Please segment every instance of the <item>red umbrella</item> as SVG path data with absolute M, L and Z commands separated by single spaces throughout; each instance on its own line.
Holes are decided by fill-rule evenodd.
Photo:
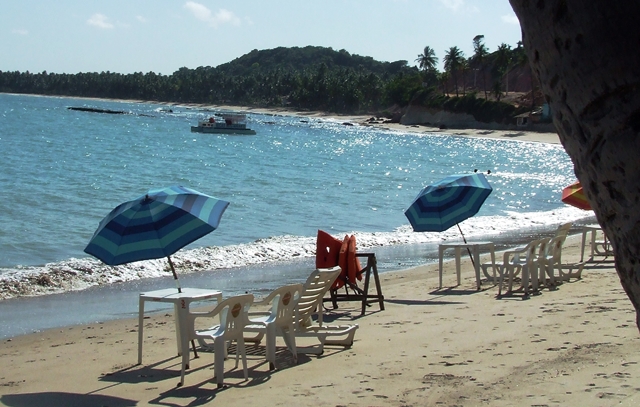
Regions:
M 562 192 L 562 202 L 584 210 L 592 210 L 591 206 L 585 195 L 582 187 L 580 181 L 578 181 L 564 188 Z

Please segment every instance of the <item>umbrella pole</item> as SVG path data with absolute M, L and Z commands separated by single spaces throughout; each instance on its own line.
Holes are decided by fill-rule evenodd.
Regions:
M 170 257 L 171 256 L 167 256 L 169 264 L 175 280 L 178 291 L 180 293 L 182 292 L 181 289 L 178 279 L 177 273 L 176 272 L 172 261 Z
M 475 269 L 475 263 L 472 255 L 470 251 L 469 247 L 467 247 L 467 251 L 468 253 L 473 266 L 474 266 Z M 460 224 L 456 224 L 462 236 L 464 243 L 467 244 L 466 238 L 465 237 L 459 225 Z

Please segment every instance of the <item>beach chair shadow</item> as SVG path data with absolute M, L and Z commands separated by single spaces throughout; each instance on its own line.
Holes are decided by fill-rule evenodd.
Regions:
M 386 302 L 394 304 L 402 305 L 415 306 L 425 306 L 446 305 L 455 305 L 464 304 L 463 302 L 455 301 L 426 300 L 396 299 L 387 299 Z
M 111 372 L 102 375 L 98 380 L 108 382 L 133 384 L 146 382 L 151 383 L 178 378 L 180 377 L 181 357 L 175 356 L 152 364 L 142 365 L 134 365 Z M 191 372 L 205 369 L 209 366 L 192 367 L 188 370 Z M 172 359 L 176 362 L 171 363 Z
M 0 396 L 0 404 L 13 407 L 48 406 L 67 406 L 71 407 L 92 406 L 106 406 L 117 407 L 138 406 L 138 401 L 119 397 L 97 394 L 89 394 L 58 392 L 38 392 L 40 393 L 6 394 Z
M 471 289 L 458 289 L 458 286 L 452 286 L 448 287 L 437 288 L 429 292 L 428 294 L 433 295 L 448 295 L 446 296 L 455 295 L 459 296 L 464 295 L 469 295 L 481 293 L 493 287 L 488 287 L 484 288 L 484 287 L 479 290 L 475 288 Z

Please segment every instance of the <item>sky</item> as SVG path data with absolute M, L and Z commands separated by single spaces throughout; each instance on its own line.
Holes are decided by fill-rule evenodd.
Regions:
M 111 71 L 119 73 L 148 72 L 169 75 L 183 67 L 193 69 L 203 66 L 216 66 L 233 60 L 252 51 L 284 47 L 323 46 L 387 62 L 406 60 L 410 66 L 416 66 L 416 59 L 426 46 L 433 48 L 439 60 L 438 68 L 442 71 L 442 60 L 449 47 L 458 46 L 468 58 L 473 54 L 472 39 L 481 34 L 491 53 L 502 43 L 515 47 L 521 39 L 520 26 L 508 0 L 234 0 L 55 0 L 0 0 L 0 71 L 68 73 Z

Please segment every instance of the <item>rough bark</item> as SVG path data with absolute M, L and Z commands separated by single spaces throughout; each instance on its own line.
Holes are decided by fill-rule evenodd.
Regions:
M 550 104 L 554 122 L 562 143 L 574 164 L 576 176 L 582 183 L 599 223 L 612 242 L 615 256 L 615 266 L 622 285 L 636 310 L 636 322 L 640 330 L 640 73 L 640 31 L 637 27 L 640 16 L 640 1 L 580 0 L 509 0 L 521 23 L 524 44 L 532 67 Z

